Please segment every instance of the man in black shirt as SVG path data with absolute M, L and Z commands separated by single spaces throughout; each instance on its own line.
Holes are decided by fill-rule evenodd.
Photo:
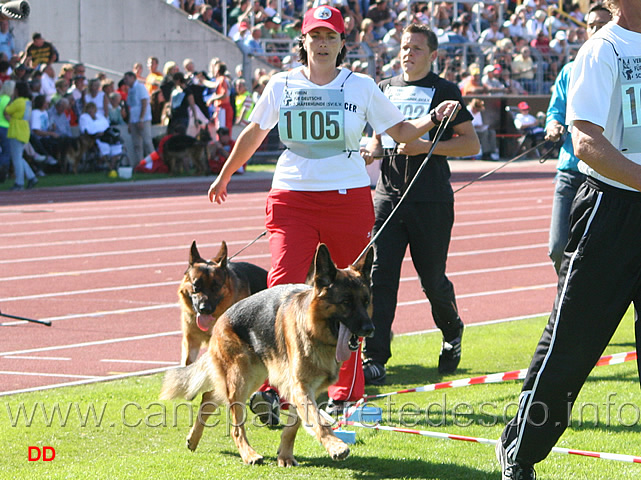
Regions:
M 366 384 L 383 385 L 386 376 L 385 365 L 391 356 L 390 335 L 396 307 L 402 261 L 409 244 L 413 263 L 421 282 L 422 288 L 430 302 L 434 321 L 443 334 L 443 342 L 439 360 L 439 372 L 445 374 L 455 372 L 460 360 L 463 324 L 458 314 L 453 286 L 445 274 L 446 262 L 454 216 L 453 193 L 447 156 L 467 156 L 476 154 L 480 149 L 479 141 L 471 122 L 472 118 L 467 109 L 462 108 L 448 126 L 427 164 L 398 211 L 382 232 L 375 243 L 375 261 L 372 274 L 373 292 L 373 321 L 376 328 L 374 337 L 367 339 L 364 350 L 364 371 Z M 438 43 L 436 35 L 426 25 L 410 24 L 403 32 L 401 44 L 401 58 L 402 74 L 383 81 L 378 86 L 404 113 L 407 119 L 428 115 L 432 108 L 445 100 L 457 100 L 462 103 L 462 96 L 457 85 L 441 78 L 431 71 L 431 66 L 437 55 Z M 378 231 L 400 199 L 421 165 L 432 145 L 431 140 L 436 132 L 436 128 L 429 132 L 429 139 L 421 138 L 409 144 L 394 145 L 393 139 L 378 135 L 374 137 L 367 148 L 370 153 L 385 152 L 374 199 L 376 218 L 374 233 Z

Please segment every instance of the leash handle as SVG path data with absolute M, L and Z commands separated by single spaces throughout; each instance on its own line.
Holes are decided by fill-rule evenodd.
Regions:
M 47 326 L 52 326 L 51 321 L 46 321 L 31 319 L 23 317 L 6 314 L 5 314 L 0 311 L 0 316 L 9 318 L 19 320 L 35 323 L 40 324 Z
M 461 106 L 459 104 L 454 112 L 450 116 L 444 117 L 440 124 L 438 125 L 436 133 L 432 141 L 432 145 L 421 165 L 408 185 L 400 200 L 389 215 L 383 224 L 367 245 L 361 252 L 351 265 L 353 265 L 357 263 L 374 243 L 387 225 L 402 203 L 426 166 L 433 153 L 436 146 L 440 140 L 451 120 L 457 113 Z

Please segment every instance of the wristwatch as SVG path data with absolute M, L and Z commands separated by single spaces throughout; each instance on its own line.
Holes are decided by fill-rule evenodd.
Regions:
M 437 115 L 436 110 L 432 110 L 430 113 L 430 119 L 433 124 L 438 127 L 441 123 L 442 122 L 437 119 Z

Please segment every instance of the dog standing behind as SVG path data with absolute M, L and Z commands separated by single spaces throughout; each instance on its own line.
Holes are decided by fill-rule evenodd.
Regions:
M 96 140 L 95 136 L 83 133 L 76 137 L 65 137 L 60 146 L 60 157 L 63 161 L 64 169 L 63 171 L 76 173 L 77 175 L 79 166 L 81 165 L 84 157 L 96 144 Z
M 314 258 L 314 274 L 310 285 L 302 284 L 279 285 L 257 293 L 235 304 L 220 317 L 214 326 L 208 352 L 190 366 L 169 371 L 164 379 L 161 398 L 170 399 L 181 397 L 192 399 L 200 392 L 204 392 L 196 421 L 187 438 L 187 446 L 192 451 L 196 449 L 208 417 L 223 403 L 230 407 L 232 436 L 245 464 L 262 464 L 263 458 L 248 443 L 245 430 L 245 403 L 249 395 L 267 379 L 295 406 L 289 413 L 295 418 L 284 427 L 278 452 L 278 463 L 281 467 L 298 465 L 293 453 L 295 437 L 301 422 L 306 430 L 317 438 L 334 460 L 344 460 L 350 453 L 349 447 L 335 436 L 328 422 L 322 421 L 316 402 L 317 392 L 337 381 L 340 366 L 358 347 L 358 337 L 371 335 L 375 329 L 371 320 L 371 270 L 373 259 L 372 247 L 357 264 L 341 270 L 336 268 L 325 245 L 320 244 Z
M 208 151 L 207 147 L 212 138 L 207 128 L 201 128 L 197 136 L 193 137 L 185 134 L 174 134 L 165 142 L 163 150 L 163 160 L 167 165 L 171 175 L 177 175 L 193 167 L 196 175 L 206 175 L 210 171 L 208 163 Z
M 246 262 L 228 262 L 227 242 L 223 241 L 217 254 L 213 259 L 208 261 L 202 258 L 194 240 L 190 249 L 189 264 L 178 291 L 181 310 L 181 322 L 183 335 L 182 344 L 181 365 L 185 366 L 195 362 L 201 347 L 209 342 L 213 325 L 218 317 L 234 303 L 254 293 L 267 288 L 267 270 Z

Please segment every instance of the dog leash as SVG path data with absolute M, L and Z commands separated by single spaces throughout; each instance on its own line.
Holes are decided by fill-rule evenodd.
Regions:
M 563 135 L 558 141 L 554 142 L 548 140 L 544 140 L 533 146 L 510 160 L 509 160 L 455 190 L 453 194 L 459 192 L 465 188 L 489 176 L 503 168 L 509 164 L 522 158 L 544 145 L 548 144 L 549 146 L 546 151 L 538 161 L 543 164 L 549 157 L 557 145 L 562 145 L 565 138 Z M 376 234 L 352 264 L 357 263 L 369 248 L 373 245 L 380 234 L 386 226 L 401 204 L 412 186 L 427 163 L 435 147 L 443 133 L 439 128 L 435 137 L 435 141 L 418 171 L 408 186 L 404 194 Z M 449 116 L 446 123 L 449 123 Z
M 353 262 L 352 265 L 356 264 L 365 254 L 369 248 L 373 245 L 381 233 L 390 221 L 404 200 L 426 166 L 442 136 L 443 135 L 453 116 L 457 113 L 460 106 L 460 104 L 456 111 L 451 115 L 443 118 L 437 129 L 437 131 L 432 142 L 432 145 L 425 158 L 401 197 L 399 201 L 380 228 L 367 245 Z
M 260 234 L 253 240 L 233 255 L 229 257 L 228 258 L 229 261 L 239 254 L 252 245 L 259 240 L 259 239 L 267 234 L 267 230 L 265 230 Z
M 0 316 L 18 320 L 21 320 L 34 323 L 41 324 L 46 326 L 50 326 L 52 325 L 51 321 L 47 321 L 31 319 L 23 317 L 6 314 L 5 314 L 0 311 Z

